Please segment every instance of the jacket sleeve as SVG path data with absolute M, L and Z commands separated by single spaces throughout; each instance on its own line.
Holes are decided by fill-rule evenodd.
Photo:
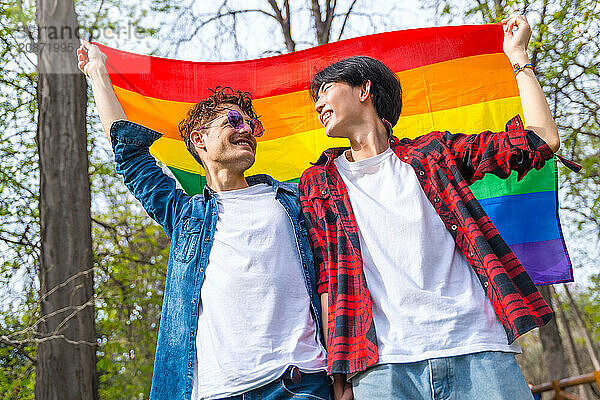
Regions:
M 517 172 L 517 181 L 521 180 L 527 172 L 534 168 L 538 170 L 542 168 L 547 160 L 551 159 L 554 154 L 548 145 L 532 131 L 524 129 L 521 118 L 517 115 L 507 122 L 505 132 L 493 132 L 487 131 L 474 135 L 443 133 L 441 139 L 448 147 L 453 155 L 459 169 L 466 181 L 471 184 L 475 181 L 483 178 L 486 173 L 491 173 L 501 178 L 507 178 L 513 170 Z
M 150 145 L 159 138 L 161 134 L 143 126 L 124 120 L 114 121 L 111 127 L 111 140 L 116 162 L 116 172 L 123 176 L 125 184 L 133 195 L 139 200 L 146 211 L 157 223 L 161 225 L 169 238 L 182 213 L 189 207 L 190 197 L 177 187 L 174 179 L 166 175 L 161 168 L 157 165 L 156 160 L 149 152 Z
M 310 185 L 304 174 L 299 180 L 300 202 L 302 211 L 306 224 L 310 244 L 313 254 L 314 263 L 317 277 L 317 291 L 319 295 L 323 294 L 328 292 L 328 285 L 327 266 L 329 263 L 327 248 L 327 244 L 325 240 L 325 231 L 324 227 L 318 218 L 314 203 L 309 199 Z

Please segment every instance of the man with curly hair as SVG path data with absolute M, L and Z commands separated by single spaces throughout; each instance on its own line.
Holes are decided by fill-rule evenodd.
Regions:
M 177 187 L 175 181 L 163 172 L 149 152 L 149 146 L 162 135 L 128 120 L 113 91 L 105 65 L 106 57 L 96 46 L 84 42 L 78 51 L 78 66 L 90 80 L 103 128 L 112 142 L 118 173 L 124 177 L 125 184 L 153 219 L 161 225 L 171 240 L 171 245 L 150 398 L 155 399 L 289 399 L 294 398 L 329 399 L 329 389 L 325 372 L 326 356 L 320 338 L 320 303 L 315 289 L 313 260 L 300 210 L 297 185 L 278 182 L 267 175 L 244 176 L 244 172 L 254 164 L 258 137 L 264 130 L 254 111 L 250 94 L 226 88 L 216 88 L 209 97 L 196 104 L 180 124 L 179 129 L 189 151 L 205 170 L 207 184 L 202 194 L 190 197 Z

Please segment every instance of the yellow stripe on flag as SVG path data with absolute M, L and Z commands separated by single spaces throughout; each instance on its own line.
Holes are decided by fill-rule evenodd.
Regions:
M 505 99 L 495 100 L 431 113 L 401 117 L 394 129 L 394 134 L 399 137 L 408 137 L 413 138 L 434 130 L 447 130 L 469 134 L 478 133 L 485 130 L 503 131 L 505 123 L 512 117 L 520 112 L 520 97 L 513 97 Z M 298 178 L 304 170 L 308 168 L 310 161 L 316 161 L 322 151 L 330 147 L 347 146 L 347 139 L 333 139 L 326 136 L 323 127 L 315 130 L 307 131 L 275 139 L 259 142 L 255 164 L 247 171 L 248 175 L 268 170 L 274 178 L 283 181 Z M 188 152 L 183 141 L 163 137 L 153 144 L 150 150 L 153 155 L 167 165 L 187 172 L 198 173 L 203 172 L 199 165 Z

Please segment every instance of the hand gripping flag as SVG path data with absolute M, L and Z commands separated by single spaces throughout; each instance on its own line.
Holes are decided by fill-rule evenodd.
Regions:
M 518 90 L 512 67 L 502 51 L 503 32 L 500 24 L 430 28 L 390 32 L 346 40 L 284 55 L 248 61 L 211 63 L 180 61 L 128 53 L 100 45 L 101 50 L 108 56 L 107 67 L 117 96 L 130 120 L 162 133 L 163 137 L 154 143 L 150 150 L 155 157 L 167 166 L 188 194 L 199 193 L 204 183 L 203 170 L 188 152 L 176 126 L 194 104 L 209 95 L 209 89 L 218 86 L 230 86 L 253 94 L 255 107 L 267 132 L 259 138 L 256 161 L 248 173 L 266 173 L 281 181 L 296 181 L 325 148 L 348 145 L 345 140 L 327 138 L 319 122 L 307 90 L 310 79 L 316 71 L 340 59 L 356 55 L 366 55 L 380 60 L 397 73 L 403 88 L 403 111 L 393 133 L 400 137 L 414 137 L 436 130 L 475 134 L 485 130 L 501 131 L 509 119 L 522 112 Z M 572 281 L 572 267 L 561 230 L 558 212 L 556 158 L 539 171 L 532 171 L 518 183 L 515 174 L 505 181 L 490 175 L 470 186 L 480 203 L 535 282 L 545 284 Z

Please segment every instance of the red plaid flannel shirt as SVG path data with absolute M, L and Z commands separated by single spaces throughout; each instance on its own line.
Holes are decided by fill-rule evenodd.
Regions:
M 513 170 L 517 171 L 519 180 L 533 168 L 539 169 L 554 155 L 548 145 L 531 131 L 525 130 L 519 115 L 507 122 L 506 131 L 495 133 L 487 131 L 476 135 L 454 134 L 447 132 L 432 132 L 413 140 L 390 137 L 390 147 L 399 158 L 412 166 L 423 190 L 476 273 L 498 317 L 505 329 L 509 343 L 527 331 L 545 324 L 552 318 L 552 312 L 516 257 L 502 238 L 470 190 L 469 185 L 489 173 L 506 179 Z M 328 373 L 352 373 L 361 371 L 378 362 L 377 338 L 371 310 L 371 299 L 362 269 L 362 262 L 357 224 L 345 186 L 333 160 L 347 148 L 334 148 L 325 151 L 316 163 L 303 174 L 300 180 L 300 200 L 307 223 L 317 271 L 319 294 L 329 293 L 328 318 Z

